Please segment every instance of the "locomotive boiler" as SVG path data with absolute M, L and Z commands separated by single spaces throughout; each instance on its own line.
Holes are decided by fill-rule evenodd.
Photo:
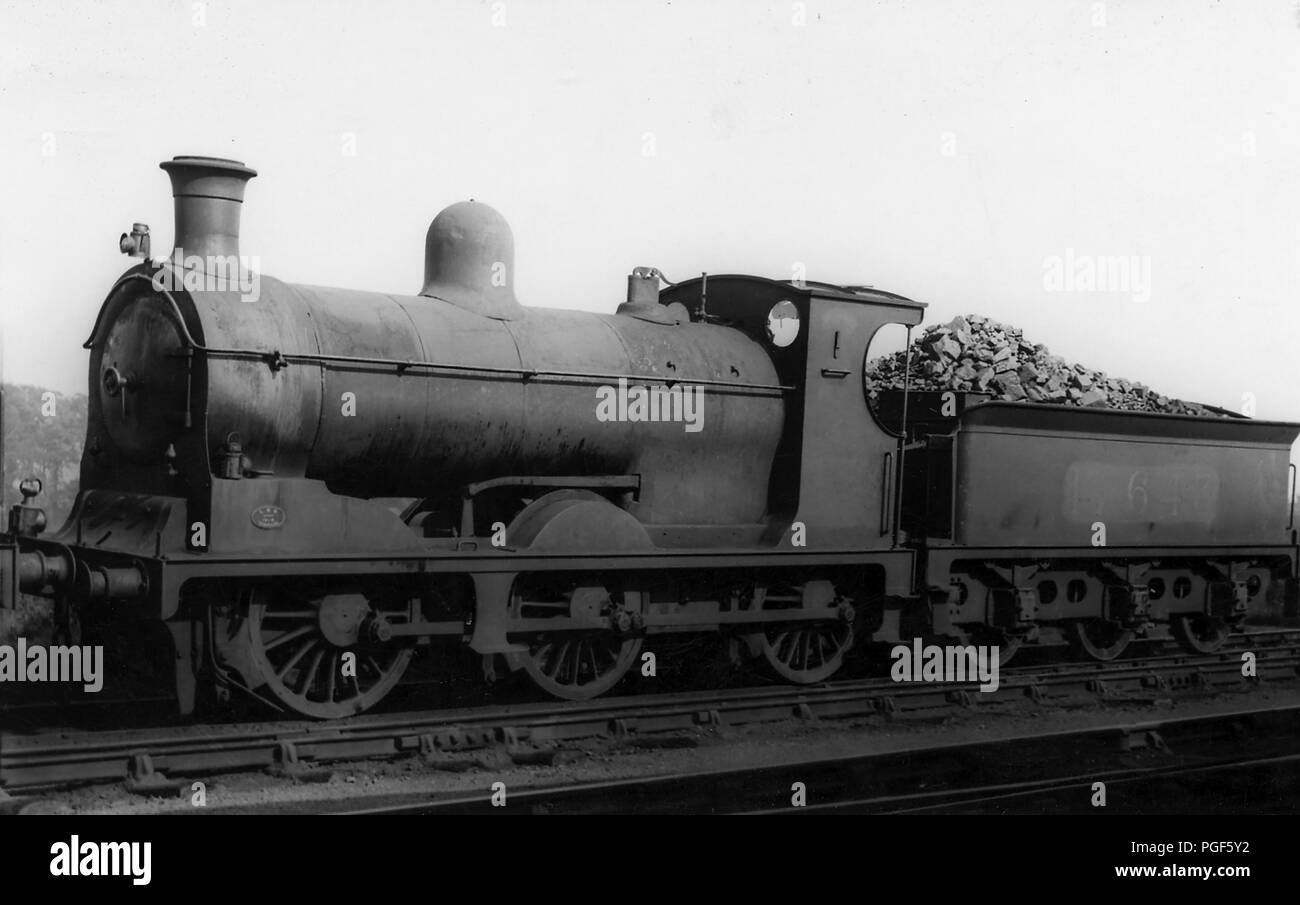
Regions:
M 180 710 L 240 692 L 287 712 L 329 719 L 373 707 L 400 681 L 416 651 L 443 658 L 458 645 L 479 657 L 486 677 L 510 668 L 558 698 L 589 698 L 617 685 L 659 635 L 720 632 L 732 658 L 753 657 L 786 682 L 821 682 L 837 672 L 853 644 L 939 636 L 996 643 L 1006 657 L 1022 644 L 1064 639 L 1095 660 L 1118 657 L 1133 638 L 1168 630 L 1190 650 L 1213 650 L 1250 615 L 1295 607 L 1297 543 L 1287 499 L 1287 452 L 1297 425 L 1108 412 L 962 398 L 956 407 L 902 392 L 896 420 L 870 404 L 863 383 L 867 347 L 885 324 L 919 325 L 925 305 L 882 290 L 724 274 L 669 284 L 655 268 L 635 268 L 615 314 L 529 308 L 516 298 L 512 232 L 500 214 L 478 201 L 451 205 L 429 226 L 420 291 L 404 296 L 283 283 L 252 268 L 239 245 L 240 209 L 252 170 L 233 160 L 182 156 L 162 164 L 173 182 L 176 238 L 171 256 L 152 260 L 148 228 L 138 223 L 119 245 L 142 260 L 112 286 L 89 333 L 89 413 L 79 496 L 67 522 L 49 537 L 27 487 L 0 544 L 0 606 L 11 606 L 20 591 L 54 597 L 61 631 L 128 613 L 163 624 L 170 634 Z M 1110 543 L 1097 544 L 1096 523 L 1110 523 Z

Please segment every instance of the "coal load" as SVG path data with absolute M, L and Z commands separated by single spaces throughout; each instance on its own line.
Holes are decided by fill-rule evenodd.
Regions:
M 1070 364 L 1043 345 L 1027 342 L 1020 329 L 977 315 L 963 315 L 946 324 L 930 327 L 912 344 L 909 389 L 920 391 L 951 391 L 988 393 L 998 400 L 1104 408 L 1142 412 L 1209 416 L 1229 414 L 1214 408 L 1161 395 L 1141 383 L 1112 377 L 1078 364 Z M 866 387 L 873 400 L 880 390 L 902 390 L 907 353 L 901 351 L 867 362 Z

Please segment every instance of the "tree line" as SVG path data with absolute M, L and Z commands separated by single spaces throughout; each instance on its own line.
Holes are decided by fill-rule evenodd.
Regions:
M 36 501 L 46 510 L 50 532 L 60 526 L 70 511 L 78 489 L 79 469 L 87 422 L 87 397 L 83 394 L 65 394 L 40 387 L 20 384 L 3 384 L 4 503 L 6 508 L 21 499 L 17 486 L 23 478 L 38 477 L 45 488 Z

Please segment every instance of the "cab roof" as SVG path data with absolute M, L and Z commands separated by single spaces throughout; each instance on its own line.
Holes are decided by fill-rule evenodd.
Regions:
M 722 282 L 746 282 L 762 284 L 772 287 L 779 287 L 784 291 L 825 298 L 869 304 L 880 304 L 911 308 L 922 312 L 927 307 L 927 303 L 915 301 L 901 295 L 863 285 L 839 285 L 816 281 L 804 281 L 797 283 L 791 280 L 777 280 L 746 274 L 709 274 L 706 280 L 711 284 Z M 697 285 L 705 281 L 703 277 L 696 277 L 675 284 L 675 289 Z

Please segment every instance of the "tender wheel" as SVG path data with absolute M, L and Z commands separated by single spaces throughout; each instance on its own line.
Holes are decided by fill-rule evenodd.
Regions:
M 408 642 L 391 641 L 387 629 L 394 623 L 413 620 L 416 605 L 407 601 L 376 602 L 359 593 L 332 593 L 313 598 L 258 594 L 249 602 L 245 625 L 250 685 L 292 712 L 326 720 L 363 712 L 378 703 L 400 680 L 413 654 Z M 355 666 L 344 674 L 348 662 Z M 354 662 L 344 656 L 354 654 Z
M 1215 652 L 1225 643 L 1231 633 L 1231 629 L 1223 620 L 1200 614 L 1172 615 L 1170 626 L 1173 636 L 1184 650 L 1193 653 L 1206 654 Z
M 958 632 L 963 644 L 997 648 L 999 668 L 1007 665 L 1024 645 L 1024 636 L 1010 634 L 1003 630 L 980 624 L 966 626 Z
M 767 668 L 778 677 L 795 684 L 810 684 L 826 681 L 838 671 L 853 641 L 853 627 L 850 618 L 811 623 L 775 625 L 743 636 L 751 651 L 762 658 Z M 751 599 L 750 606 L 765 610 L 788 608 L 800 605 L 802 601 L 802 588 L 778 588 L 771 593 L 761 588 Z
M 552 696 L 568 700 L 587 700 L 607 692 L 621 680 L 637 661 L 642 645 L 641 637 L 627 637 L 612 630 L 598 627 L 617 619 L 630 626 L 631 617 L 624 604 L 632 595 L 611 595 L 603 586 L 576 587 L 558 596 L 520 589 L 512 596 L 511 617 L 519 619 L 540 619 L 565 617 L 590 623 L 592 628 L 550 633 L 541 631 L 531 638 L 528 651 L 506 655 L 512 668 L 522 668 L 535 685 Z
M 1070 640 L 1074 646 L 1089 658 L 1100 661 L 1108 661 L 1117 658 L 1129 645 L 1135 637 L 1134 631 L 1123 627 L 1113 621 L 1100 619 L 1079 620 L 1071 624 L 1069 631 Z

